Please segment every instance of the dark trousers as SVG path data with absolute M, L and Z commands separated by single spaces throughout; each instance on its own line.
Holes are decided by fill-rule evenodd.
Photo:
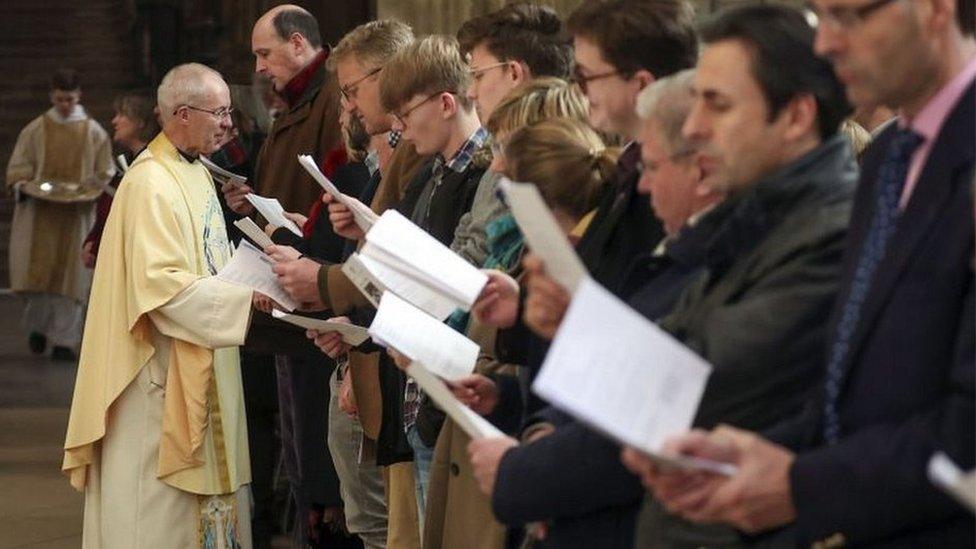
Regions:
M 252 479 L 251 488 L 254 501 L 254 507 L 252 515 L 252 536 L 254 549 L 268 549 L 274 532 L 273 479 L 279 448 L 275 431 L 278 406 L 276 374 L 273 355 L 262 355 L 241 351 L 241 369 L 248 433 Z
M 328 382 L 335 364 L 330 359 L 319 352 L 304 355 L 290 356 L 275 355 L 277 375 L 283 461 L 296 507 L 294 534 L 293 538 L 297 547 L 305 547 L 309 512 L 314 504 L 327 508 L 340 506 L 339 481 L 327 445 L 328 414 L 330 390 Z

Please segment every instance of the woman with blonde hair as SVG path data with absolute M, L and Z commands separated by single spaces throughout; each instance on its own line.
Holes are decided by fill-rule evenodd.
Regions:
M 531 150 L 547 167 L 576 156 L 588 166 L 597 164 L 603 174 L 605 151 L 597 135 L 586 127 L 588 107 L 585 99 L 576 87 L 556 78 L 538 78 L 516 89 L 498 104 L 486 126 L 493 136 L 494 159 L 490 169 L 497 176 L 482 181 L 472 207 L 473 223 L 483 223 L 485 257 L 480 263 L 485 269 L 493 269 L 492 280 L 511 280 L 508 275 L 515 275 L 523 249 L 522 237 L 512 217 L 496 197 L 497 180 L 503 174 L 517 179 L 519 175 L 535 174 L 519 149 Z M 489 499 L 478 490 L 465 453 L 470 438 L 448 418 L 441 429 L 435 446 L 428 487 L 423 539 L 425 548 L 498 548 L 504 545 L 506 528 L 493 518 Z M 475 373 L 458 384 L 458 396 L 508 433 L 516 430 L 522 418 L 522 408 L 515 365 L 503 364 L 494 358 L 495 328 L 483 324 L 474 318 L 458 314 L 448 322 L 482 347 Z M 558 197 L 569 219 L 591 204 L 570 199 L 574 190 L 591 184 L 578 177 L 567 178 L 555 170 L 552 176 L 541 177 L 544 196 Z M 521 171 L 511 171 L 509 161 L 514 161 Z M 594 190 L 591 201 L 594 205 L 597 194 Z
M 540 76 L 513 90 L 500 101 L 484 125 L 491 135 L 493 161 L 479 183 L 470 212 L 461 217 L 450 248 L 473 264 L 481 266 L 488 256 L 487 226 L 496 218 L 508 212 L 497 196 L 497 184 L 504 169 L 504 161 L 501 152 L 508 137 L 513 131 L 537 121 L 555 117 L 567 117 L 585 121 L 588 115 L 588 102 L 577 86 L 558 78 Z
M 513 180 L 534 183 L 564 230 L 571 236 L 581 234 L 589 214 L 593 211 L 604 187 L 614 175 L 619 149 L 606 147 L 600 136 L 592 129 L 580 121 L 567 118 L 553 118 L 521 129 L 512 134 L 507 143 L 504 155 L 507 175 Z

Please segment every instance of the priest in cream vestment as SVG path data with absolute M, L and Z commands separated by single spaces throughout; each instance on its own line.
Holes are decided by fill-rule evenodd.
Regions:
M 94 202 L 60 203 L 29 197 L 19 192 L 12 223 L 9 264 L 12 290 L 27 298 L 23 324 L 30 335 L 31 351 L 42 353 L 49 342 L 54 348 L 54 358 L 73 360 L 80 340 L 85 304 L 90 289 L 91 275 L 79 258 L 82 244 L 94 221 Z M 21 131 L 7 167 L 6 184 L 18 190 L 26 181 L 49 180 L 71 183 L 84 183 L 91 188 L 107 184 L 115 173 L 109 136 L 97 122 L 90 118 L 79 103 L 80 89 L 75 71 L 61 70 L 53 77 L 51 94 L 52 108 L 32 121 Z
M 136 159 L 122 181 L 105 228 L 95 272 L 65 446 L 63 469 L 74 487 L 85 492 L 84 547 L 94 549 L 219 548 L 250 547 L 250 471 L 238 349 L 245 339 L 252 305 L 252 291 L 213 276 L 232 256 L 222 215 L 211 177 L 197 157 L 215 150 L 223 135 L 231 129 L 229 90 L 218 73 L 200 64 L 176 66 L 163 79 L 157 96 L 164 129 Z

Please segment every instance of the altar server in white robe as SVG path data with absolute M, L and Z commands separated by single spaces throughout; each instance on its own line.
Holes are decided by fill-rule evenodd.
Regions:
M 11 226 L 9 263 L 11 288 L 25 299 L 26 305 L 22 323 L 30 335 L 29 344 L 32 352 L 42 354 L 50 343 L 53 348 L 52 357 L 58 360 L 75 360 L 85 313 L 84 304 L 90 290 L 91 274 L 78 258 L 78 252 L 94 221 L 94 201 L 62 203 L 33 198 L 18 192 L 22 185 L 32 180 L 50 180 L 67 183 L 84 183 L 84 187 L 97 187 L 107 184 L 115 173 L 108 133 L 80 106 L 81 89 L 77 72 L 62 68 L 52 76 L 50 96 L 52 107 L 34 119 L 20 132 L 7 166 L 6 182 L 18 195 Z
M 211 177 L 197 157 L 214 151 L 231 128 L 229 91 L 220 74 L 201 64 L 184 64 L 169 71 L 157 91 L 163 130 L 133 162 L 121 183 L 104 231 L 95 273 L 65 447 L 63 469 L 74 487 L 85 492 L 84 547 L 93 549 L 218 548 L 250 547 L 249 462 L 238 352 L 249 325 L 253 291 L 213 276 L 232 256 L 221 211 Z

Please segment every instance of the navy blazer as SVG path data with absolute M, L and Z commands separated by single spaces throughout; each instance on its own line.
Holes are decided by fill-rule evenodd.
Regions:
M 974 518 L 929 482 L 925 467 L 935 451 L 946 451 L 964 470 L 973 468 L 976 424 L 974 397 L 974 207 L 972 191 L 976 142 L 976 95 L 972 83 L 938 135 L 908 204 L 901 214 L 888 254 L 882 262 L 862 310 L 862 316 L 852 341 L 838 405 L 842 438 L 836 446 L 826 446 L 822 439 L 823 392 L 800 417 L 767 433 L 770 438 L 799 451 L 790 475 L 794 503 L 797 510 L 795 533 L 801 546 L 829 538 L 852 545 L 882 545 L 888 547 L 974 547 Z M 874 206 L 874 183 L 895 128 L 888 128 L 867 151 L 852 218 L 838 305 L 847 298 L 858 254 L 867 233 Z M 840 306 L 835 307 L 829 334 L 835 333 Z

